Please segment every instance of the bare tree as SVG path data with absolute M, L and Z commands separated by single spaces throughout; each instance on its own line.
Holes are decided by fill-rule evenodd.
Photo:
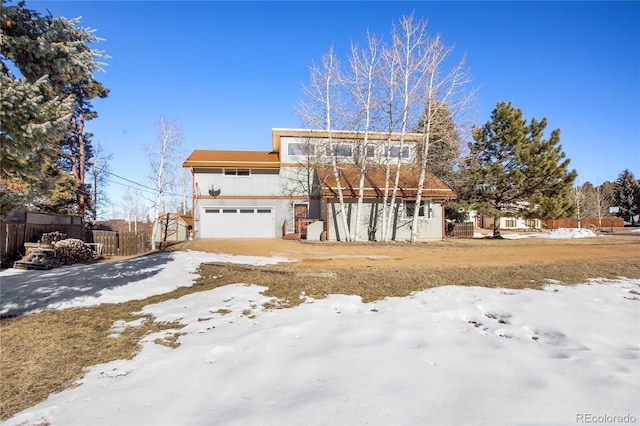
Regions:
M 418 150 L 420 161 L 420 173 L 415 207 L 414 211 L 418 212 L 421 205 L 421 197 L 428 168 L 429 151 L 434 139 L 434 130 L 439 130 L 440 136 L 455 141 L 455 135 L 446 135 L 447 130 L 443 123 L 438 121 L 444 116 L 443 112 L 447 111 L 454 116 L 466 109 L 473 96 L 473 91 L 468 90 L 471 79 L 464 57 L 449 69 L 447 63 L 453 51 L 453 47 L 446 46 L 440 35 L 430 39 L 426 47 L 424 64 L 426 73 L 422 95 L 422 103 L 425 107 L 425 112 L 421 121 L 423 128 L 419 130 L 423 136 Z M 411 242 L 415 242 L 417 238 L 417 225 L 418 215 L 414 213 L 411 236 Z M 449 130 L 455 134 L 459 132 L 454 128 Z
M 88 179 L 92 187 L 91 193 L 92 197 L 90 205 L 91 215 L 94 222 L 105 214 L 107 208 L 111 201 L 105 189 L 108 183 L 107 177 L 111 171 L 110 162 L 113 157 L 112 153 L 106 153 L 103 145 L 99 142 L 95 147 L 92 160 L 88 172 Z
M 180 183 L 181 193 L 183 197 L 182 200 L 182 214 L 185 215 L 192 211 L 192 206 L 187 201 L 192 199 L 191 191 L 192 185 L 192 174 L 187 169 L 183 169 L 181 175 L 180 179 Z M 186 158 L 186 155 L 183 157 Z
M 389 128 L 400 134 L 394 137 L 394 143 L 398 143 L 397 152 L 397 159 L 392 157 L 391 136 L 385 148 L 386 179 L 385 186 L 385 199 L 383 205 L 383 223 L 382 240 L 387 241 L 391 235 L 391 227 L 394 218 L 393 211 L 396 207 L 396 200 L 399 187 L 402 165 L 402 155 L 405 148 L 407 135 L 411 127 L 411 120 L 415 118 L 416 107 L 419 99 L 419 93 L 425 74 L 425 58 L 422 53 L 427 42 L 426 21 L 414 22 L 413 15 L 401 17 L 399 28 L 394 25 L 392 36 L 392 46 L 385 51 L 388 57 L 386 63 L 393 67 L 386 73 L 390 76 L 388 92 L 393 99 L 397 93 L 399 100 L 398 105 L 390 101 L 389 116 Z M 395 163 L 395 175 L 391 185 L 391 162 Z M 391 201 L 387 204 L 387 197 L 391 189 Z
M 427 20 L 417 20 L 411 15 L 402 18 L 393 28 L 390 45 L 381 43 L 377 37 L 368 32 L 366 48 L 362 48 L 352 43 L 348 69 L 341 72 L 333 48 L 323 57 L 323 67 L 311 66 L 311 84 L 304 91 L 308 101 L 299 107 L 299 114 L 314 127 L 325 130 L 327 137 L 327 149 L 336 183 L 341 209 L 345 212 L 342 185 L 340 178 L 341 167 L 356 167 L 358 178 L 356 220 L 350 233 L 346 215 L 341 214 L 348 240 L 357 240 L 363 207 L 364 187 L 370 153 L 377 152 L 376 161 L 385 166 L 385 179 L 382 208 L 382 225 L 381 240 L 386 241 L 392 236 L 391 229 L 396 217 L 399 186 L 404 164 L 412 162 L 419 164 L 419 187 L 414 211 L 420 211 L 421 195 L 428 168 L 429 149 L 434 137 L 433 129 L 438 126 L 438 120 L 444 116 L 452 117 L 464 108 L 470 98 L 465 87 L 470 80 L 464 58 L 452 67 L 448 66 L 453 49 L 444 45 L 441 36 L 431 38 L 427 32 Z M 350 159 L 339 158 L 333 144 L 332 131 L 338 123 L 344 126 L 341 130 L 353 131 L 355 135 L 355 152 Z M 413 216 L 411 241 L 416 241 L 418 215 Z M 388 132 L 388 138 L 371 137 L 372 132 Z M 413 134 L 417 124 L 421 123 L 420 135 Z M 459 141 L 458 134 L 447 139 Z M 443 131 L 439 129 L 439 138 Z
M 344 83 L 351 96 L 355 100 L 354 123 L 353 127 L 362 132 L 362 139 L 357 141 L 355 145 L 356 155 L 356 161 L 358 169 L 358 197 L 356 209 L 356 218 L 351 238 L 355 242 L 358 238 L 363 207 L 364 189 L 365 178 L 367 169 L 369 148 L 375 148 L 371 143 L 369 136 L 380 113 L 380 99 L 376 92 L 380 77 L 382 60 L 380 41 L 373 35 L 367 32 L 367 48 L 361 50 L 357 44 L 351 44 L 350 67 L 350 77 L 344 77 Z
M 587 190 L 587 184 L 576 184 L 572 190 L 572 199 L 575 206 L 575 211 L 577 222 L 577 228 L 581 228 L 581 221 L 584 216 L 586 212 Z
M 158 129 L 157 140 L 155 144 L 145 146 L 148 155 L 151 172 L 149 177 L 153 184 L 155 191 L 154 214 L 154 224 L 151 239 L 152 250 L 156 250 L 155 235 L 157 231 L 158 223 L 157 218 L 164 212 L 165 193 L 171 191 L 176 185 L 176 175 L 179 168 L 178 160 L 180 152 L 179 148 L 183 137 L 178 124 L 175 120 L 167 121 L 162 115 L 157 124 Z
M 322 67 L 314 64 L 310 67 L 310 87 L 303 87 L 307 101 L 301 103 L 298 111 L 303 120 L 313 125 L 314 127 L 325 131 L 327 136 L 326 153 L 329 158 L 337 189 L 341 213 L 342 224 L 345 230 L 347 242 L 351 240 L 351 235 L 347 218 L 339 165 L 340 148 L 334 144 L 332 132 L 336 123 L 341 123 L 340 119 L 344 120 L 344 115 L 339 97 L 340 93 L 338 87 L 342 79 L 339 62 L 332 46 L 328 52 L 322 56 Z
M 606 182 L 601 185 L 594 187 L 590 197 L 594 205 L 596 214 L 598 218 L 598 228 L 602 228 L 602 218 L 608 213 L 608 209 L 612 206 L 613 199 L 612 194 L 612 186 L 613 186 L 610 182 Z
M 136 189 L 132 191 L 130 187 L 127 187 L 121 203 L 121 207 L 128 225 L 128 230 L 136 232 L 138 231 L 137 227 L 138 223 L 147 215 L 148 209 L 148 205 L 143 202 L 144 199 L 140 191 Z

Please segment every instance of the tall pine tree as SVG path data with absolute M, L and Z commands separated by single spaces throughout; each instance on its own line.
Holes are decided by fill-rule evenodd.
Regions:
M 90 48 L 89 44 L 98 41 L 91 30 L 77 26 L 80 21 L 41 15 L 25 7 L 23 2 L 10 6 L 6 0 L 0 0 L 0 62 L 1 78 L 3 155 L 5 146 L 10 155 L 3 156 L 2 173 L 2 210 L 6 211 L 19 205 L 47 210 L 84 214 L 84 200 L 87 189 L 83 179 L 91 156 L 90 141 L 84 129 L 84 121 L 97 116 L 90 103 L 93 98 L 107 96 L 108 91 L 92 74 L 102 68 L 95 58 L 106 57 L 104 53 Z M 16 158 L 29 158 L 28 152 L 46 160 L 21 165 Z M 12 69 L 19 71 L 20 76 L 14 76 Z M 76 200 L 69 205 L 70 194 Z M 5 194 L 5 188 L 12 192 Z
M 534 118 L 528 124 L 520 109 L 514 107 L 511 103 L 500 102 L 492 112 L 491 119 L 484 126 L 472 128 L 474 140 L 471 144 L 469 161 L 464 171 L 468 195 L 478 213 L 495 217 L 493 235 L 500 236 L 500 216 L 519 216 L 545 218 L 555 218 L 570 215 L 572 211 L 571 191 L 577 174 L 575 170 L 568 171 L 569 162 L 560 144 L 560 129 L 553 130 L 548 139 L 544 139 L 544 132 L 547 125 L 546 117 L 539 121 Z
M 618 216 L 622 217 L 633 225 L 636 225 L 635 216 L 640 214 L 640 185 L 632 173 L 627 169 L 620 173 L 617 179 L 614 183 L 614 188 L 613 201 L 615 206 L 619 207 Z

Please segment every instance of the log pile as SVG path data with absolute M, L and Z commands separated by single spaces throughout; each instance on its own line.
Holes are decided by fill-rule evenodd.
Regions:
M 63 265 L 78 263 L 87 263 L 96 259 L 97 255 L 91 248 L 82 241 L 78 239 L 68 238 L 65 234 L 58 232 L 43 234 L 38 243 L 25 243 L 26 255 L 19 261 L 14 262 L 14 268 L 23 269 L 27 269 L 46 270 Z
M 61 232 L 55 231 L 54 232 L 46 233 L 42 234 L 41 238 L 38 242 L 41 244 L 48 245 L 54 245 L 56 242 L 61 241 L 67 239 L 67 235 Z
M 85 263 L 95 259 L 97 254 L 87 245 L 82 241 L 78 239 L 65 239 L 58 241 L 54 244 L 55 250 L 61 265 L 79 263 Z

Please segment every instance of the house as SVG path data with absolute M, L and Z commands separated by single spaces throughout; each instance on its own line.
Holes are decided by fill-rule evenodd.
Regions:
M 380 143 L 372 143 L 365 148 L 360 148 L 362 136 L 354 132 L 334 131 L 330 135 L 325 131 L 294 129 L 273 129 L 271 151 L 194 150 L 182 165 L 191 170 L 193 183 L 193 230 L 196 238 L 272 238 L 292 235 L 309 239 L 345 240 L 345 231 L 341 215 L 345 214 L 350 228 L 354 228 L 359 184 L 358 161 L 367 161 L 362 219 L 358 240 L 380 238 L 382 204 L 385 188 L 385 168 L 381 160 L 385 153 L 403 162 L 393 220 L 392 239 L 399 240 L 409 239 L 414 214 L 418 214 L 418 239 L 439 239 L 445 236 L 444 203 L 456 197 L 455 193 L 434 175 L 428 173 L 422 191 L 422 206 L 415 213 L 415 204 L 418 188 L 418 173 L 413 163 L 418 135 L 411 135 L 403 145 L 396 144 L 386 148 Z M 340 178 L 336 180 L 329 162 L 331 152 L 340 162 Z M 381 142 L 390 138 L 388 133 L 371 133 L 368 138 L 373 142 Z M 338 182 L 343 190 L 345 212 L 341 210 L 338 198 Z
M 155 241 L 158 242 L 173 241 L 171 242 L 186 241 L 192 237 L 193 220 L 192 216 L 175 213 L 166 213 L 161 215 L 157 219 L 158 223 L 156 228 L 152 227 L 151 229 L 156 229 L 154 237 Z
M 499 217 L 500 224 L 499 228 L 502 230 L 541 230 L 543 226 L 542 220 L 534 218 L 526 218 L 517 216 L 519 217 Z M 490 229 L 494 229 L 495 218 L 482 216 L 473 216 L 475 220 L 474 219 L 475 226 L 479 228 Z

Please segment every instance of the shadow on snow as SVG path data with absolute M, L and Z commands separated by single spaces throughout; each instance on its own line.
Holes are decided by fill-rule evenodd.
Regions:
M 98 297 L 105 290 L 110 290 L 153 277 L 161 271 L 173 258 L 174 254 L 170 252 L 162 252 L 140 257 L 109 263 L 89 264 L 76 264 L 45 271 L 28 270 L 22 271 L 11 270 L 0 275 L 0 318 L 14 317 L 25 313 L 55 308 L 60 305 L 78 298 L 87 298 Z

